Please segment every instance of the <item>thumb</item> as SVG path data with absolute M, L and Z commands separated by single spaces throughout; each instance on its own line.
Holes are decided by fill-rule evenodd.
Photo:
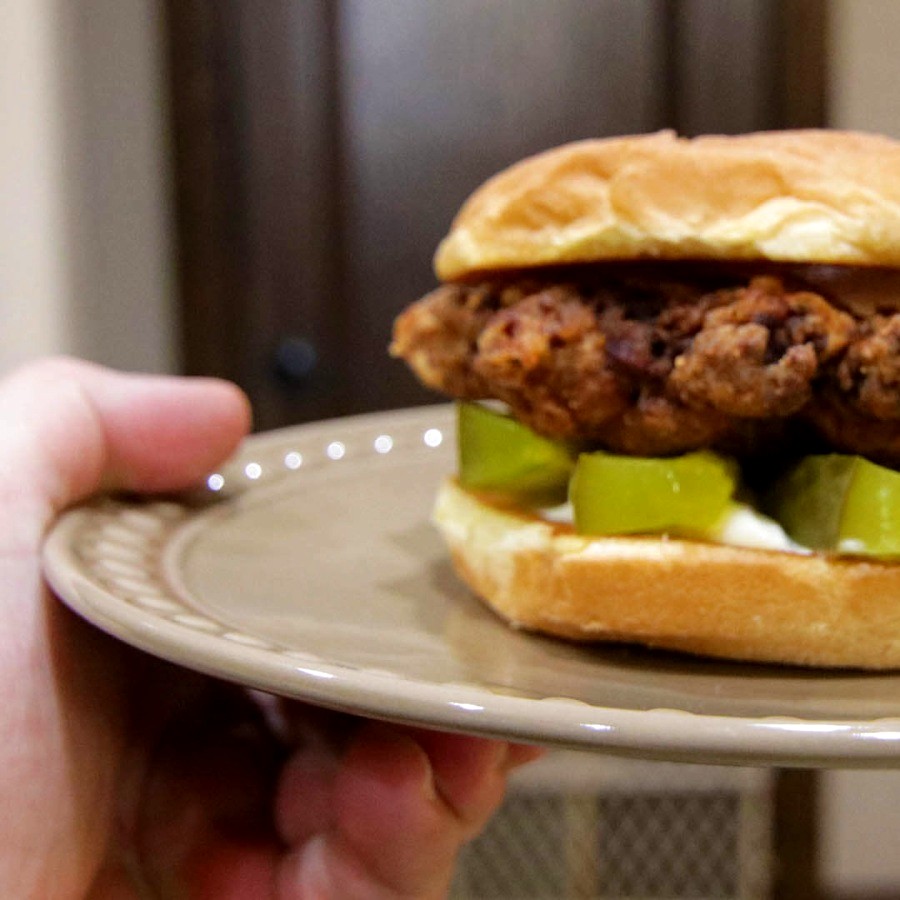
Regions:
M 26 365 L 0 384 L 0 432 L 8 437 L 6 464 L 0 470 L 0 495 L 39 503 L 46 519 L 101 488 L 111 488 L 151 492 L 185 488 L 194 483 L 235 449 L 250 426 L 249 402 L 235 386 L 218 380 L 125 374 L 71 359 L 53 359 Z

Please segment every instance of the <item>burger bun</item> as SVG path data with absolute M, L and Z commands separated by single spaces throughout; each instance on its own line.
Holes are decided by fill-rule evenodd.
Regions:
M 458 575 L 490 608 L 514 626 L 575 640 L 626 642 L 728 659 L 824 667 L 887 669 L 900 667 L 900 566 L 872 561 L 754 549 L 655 536 L 594 538 L 575 534 L 571 527 L 548 521 L 528 512 L 500 505 L 460 487 L 454 479 L 445 480 L 438 493 L 433 518 L 448 546 Z

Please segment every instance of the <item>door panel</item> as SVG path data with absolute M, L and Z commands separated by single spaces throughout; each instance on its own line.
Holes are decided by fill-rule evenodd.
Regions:
M 400 309 L 434 284 L 430 257 L 463 198 L 486 177 L 518 158 L 571 139 L 670 128 L 690 134 L 826 124 L 826 0 L 166 0 L 183 340 L 183 369 L 189 373 L 219 375 L 242 384 L 254 404 L 257 428 L 264 429 L 322 417 L 436 400 L 385 354 L 392 321 Z M 814 896 L 815 863 L 798 867 L 797 859 L 814 860 L 815 820 L 805 809 L 816 796 L 813 774 L 781 773 L 776 780 L 777 857 L 791 862 L 778 870 L 777 897 Z
M 348 381 L 354 405 L 380 407 L 413 403 L 426 398 L 404 368 L 386 357 L 391 315 L 434 284 L 430 257 L 458 207 L 473 187 L 501 168 L 526 155 L 576 138 L 656 129 L 662 122 L 659 85 L 663 82 L 660 17 L 653 2 L 558 0 L 522 0 L 391 3 L 352 0 L 341 4 L 339 39 L 342 115 L 344 290 L 348 315 L 345 334 L 356 363 Z
M 576 138 L 674 128 L 684 133 L 725 132 L 823 123 L 825 14 L 820 0 L 309 0 L 168 0 L 185 370 L 231 377 L 249 390 L 260 428 L 363 410 L 407 405 L 432 399 L 386 351 L 392 319 L 403 306 L 434 284 L 429 263 L 436 245 L 464 197 L 487 176 L 522 156 Z

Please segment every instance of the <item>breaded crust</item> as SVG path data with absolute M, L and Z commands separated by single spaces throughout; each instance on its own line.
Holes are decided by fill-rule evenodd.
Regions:
M 889 669 L 900 667 L 900 565 L 750 549 L 654 537 L 586 538 L 532 516 L 495 506 L 447 480 L 438 493 L 433 519 L 447 542 L 459 576 L 501 617 L 522 628 L 583 641 L 624 641 L 715 657 L 808 666 Z
M 696 259 L 761 260 L 883 266 L 900 266 L 900 143 L 878 136 L 840 131 L 804 130 L 684 139 L 668 133 L 575 142 L 524 160 L 491 178 L 466 201 L 436 253 L 435 269 L 440 280 L 456 280 L 479 273 L 543 265 L 625 259 Z

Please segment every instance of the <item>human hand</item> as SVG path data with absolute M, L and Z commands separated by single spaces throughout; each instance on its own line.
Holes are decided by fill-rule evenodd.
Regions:
M 47 591 L 40 576 L 39 549 L 47 526 L 63 508 L 101 489 L 178 490 L 194 483 L 235 449 L 250 425 L 247 402 L 237 389 L 222 382 L 123 375 L 69 359 L 29 365 L 0 383 L 0 622 L 0 686 L 0 896 L 22 898 L 125 898 L 152 895 L 196 898 L 431 898 L 445 895 L 459 846 L 477 833 L 501 800 L 508 770 L 538 754 L 536 750 L 500 742 L 369 722 L 255 695 L 153 659 L 102 634 L 69 612 Z

